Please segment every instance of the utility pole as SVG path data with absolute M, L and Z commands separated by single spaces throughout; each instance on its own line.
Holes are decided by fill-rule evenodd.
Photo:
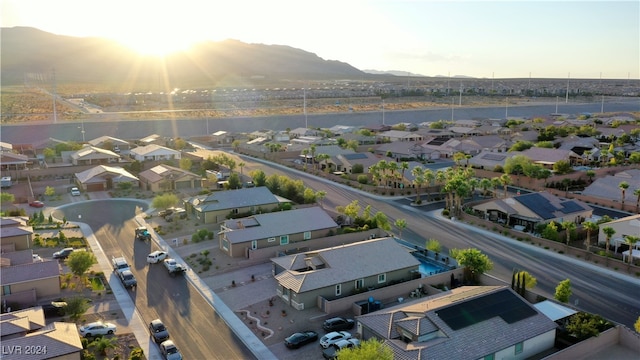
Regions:
M 305 129 L 308 128 L 308 120 L 306 108 L 306 88 L 303 87 L 303 108 L 305 120 Z
M 570 72 L 569 72 L 568 76 L 567 85 L 566 94 L 566 98 L 565 103 L 568 103 L 569 90 L 569 86 Z
M 461 82 L 460 86 L 459 97 L 459 105 L 461 108 L 462 92 L 463 88 L 463 84 Z
M 385 112 L 384 103 L 384 99 L 382 99 L 382 125 L 385 125 Z

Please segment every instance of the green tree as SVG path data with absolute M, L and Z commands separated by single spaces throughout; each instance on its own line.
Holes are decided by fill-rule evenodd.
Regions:
M 303 193 L 304 201 L 305 204 L 310 204 L 316 202 L 316 194 L 312 189 L 308 188 L 306 188 Z
M 599 315 L 582 312 L 577 312 L 579 313 L 572 315 L 566 328 L 570 335 L 580 340 L 584 340 L 591 337 L 596 337 L 603 331 L 613 326 L 614 325 Z
M 636 332 L 640 333 L 640 315 L 634 324 L 634 328 Z
M 596 174 L 594 170 L 587 170 L 585 174 L 589 178 L 589 182 L 592 183 L 594 178 Z
M 431 238 L 433 239 L 428 239 L 425 244 L 425 247 L 426 249 L 435 253 L 439 253 L 442 251 L 442 247 L 439 241 L 435 239 Z
M 451 249 L 450 254 L 457 262 L 465 268 L 465 276 L 475 284 L 478 280 L 478 276 L 493 269 L 493 263 L 487 255 L 483 254 L 480 250 L 473 248 L 469 248 L 467 249 Z
M 67 266 L 68 266 L 72 273 L 78 276 L 83 276 L 86 271 L 90 269 L 92 265 L 97 264 L 97 260 L 95 256 L 92 252 L 86 251 L 75 251 L 71 253 L 66 261 Z
M 610 240 L 612 237 L 616 232 L 616 230 L 609 226 L 607 226 L 602 229 L 606 237 L 606 253 L 609 254 L 610 242 Z
M 357 147 L 358 149 L 359 144 L 357 140 L 348 140 L 346 144 L 346 148 L 349 149 L 354 150 L 352 151 L 357 152 Z
M 394 223 L 395 227 L 398 229 L 399 233 L 399 238 L 402 238 L 402 232 L 407 226 L 407 221 L 404 219 L 397 219 Z
M 319 205 L 322 207 L 322 200 L 326 197 L 327 193 L 324 191 L 320 190 L 315 193 L 315 198 Z
M 573 170 L 569 161 L 565 160 L 557 160 L 553 165 L 553 170 L 558 174 L 566 174 L 572 172 Z
M 359 347 L 344 348 L 337 353 L 338 357 L 336 358 L 339 360 L 393 360 L 394 358 L 393 351 L 381 342 L 373 338 L 368 340 L 362 341 Z
M 383 212 L 379 211 L 374 215 L 375 224 L 376 222 L 377 227 L 386 231 L 390 231 L 391 229 L 391 225 L 387 217 Z
M 421 204 L 420 193 L 421 186 L 424 185 L 425 181 L 424 172 L 426 171 L 420 166 L 415 166 L 411 171 L 411 172 L 414 177 L 413 182 L 416 187 L 416 195 L 415 204 Z
M 114 349 L 118 347 L 118 339 L 115 337 L 106 337 L 100 336 L 102 337 L 96 337 L 87 347 L 95 349 L 100 355 L 107 356 L 107 349 Z
M 529 157 L 522 155 L 516 155 L 505 160 L 504 170 L 505 174 L 509 174 L 520 175 L 526 172 L 524 170 L 532 165 L 532 161 Z
M 633 264 L 633 249 L 636 243 L 640 240 L 640 236 L 626 235 L 624 237 L 625 245 L 626 243 L 629 247 L 629 264 Z
M 361 174 L 364 172 L 364 168 L 363 164 L 354 164 L 352 167 L 351 172 L 354 174 Z
M 232 146 L 234 150 L 235 151 L 237 152 L 238 151 L 241 144 L 240 140 L 235 140 L 232 142 Z
M 44 194 L 47 196 L 51 196 L 55 195 L 55 188 L 51 186 L 46 186 Z
M 512 180 L 510 176 L 508 174 L 504 174 L 499 177 L 499 181 L 502 186 L 503 186 L 504 190 L 504 196 L 506 199 L 507 195 L 508 186 L 512 184 Z
M 241 161 L 242 162 L 238 163 L 238 167 L 240 168 L 240 175 L 243 176 L 243 169 L 246 165 L 246 163 Z
M 238 174 L 236 173 L 232 173 L 229 177 L 227 181 L 228 181 L 227 185 L 229 189 L 238 189 L 242 187 L 242 183 Z
M 570 297 L 572 293 L 571 287 L 571 283 L 570 279 L 565 279 L 558 284 L 555 290 L 554 298 L 558 301 L 564 303 L 568 303 Z
M 192 160 L 188 158 L 184 157 L 182 157 L 179 162 L 179 165 L 180 169 L 189 171 L 192 167 Z
M 519 140 L 511 146 L 508 151 L 510 152 L 519 151 L 523 151 L 533 147 L 533 143 L 529 141 Z
M 151 207 L 158 209 L 167 209 L 167 208 L 176 206 L 179 202 L 179 201 L 178 197 L 174 194 L 167 193 L 165 194 L 157 195 L 152 201 Z
M 537 279 L 532 275 L 528 272 L 523 270 L 518 272 L 517 272 L 516 276 L 519 278 L 524 280 L 524 284 L 527 289 L 531 289 L 535 287 L 537 284 Z
M 628 182 L 624 181 L 621 181 L 618 186 L 621 190 L 621 208 L 624 209 L 625 198 L 626 196 L 626 191 L 629 187 L 630 186 Z
M 15 195 L 7 192 L 0 192 L 0 201 L 2 204 L 7 203 L 11 203 L 15 202 Z
M 87 311 L 89 307 L 89 303 L 88 299 L 79 296 L 70 298 L 64 300 L 67 304 L 64 309 L 66 315 L 69 315 L 72 320 L 76 321 Z
M 266 175 L 263 170 L 258 169 L 251 172 L 251 176 L 253 183 L 258 187 L 267 185 L 266 184 L 266 179 L 267 179 Z
M 586 235 L 585 244 L 587 252 L 590 250 L 591 240 L 591 236 L 592 232 L 597 232 L 599 228 L 598 224 L 594 222 L 588 221 L 583 223 L 583 226 L 587 233 Z
M 174 148 L 177 150 L 181 150 L 185 148 L 187 144 L 186 140 L 185 140 L 181 138 L 176 138 L 174 141 Z
M 43 155 L 46 160 L 54 159 L 56 156 L 56 152 L 54 149 L 50 148 L 45 148 L 43 151 Z
M 571 236 L 571 233 L 576 230 L 576 225 L 574 222 L 570 221 L 563 221 L 561 224 L 562 228 L 565 230 L 566 236 L 566 244 L 569 245 Z
M 636 204 L 636 212 L 640 212 L 640 188 L 636 188 L 633 193 L 636 197 L 637 195 Z

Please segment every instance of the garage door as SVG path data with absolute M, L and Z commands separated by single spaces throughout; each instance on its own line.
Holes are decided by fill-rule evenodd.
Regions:
M 94 184 L 87 184 L 87 190 L 88 192 L 97 191 L 103 191 L 104 189 L 104 184 L 102 183 L 96 183 Z
M 180 189 L 190 189 L 191 187 L 191 182 L 189 181 L 182 181 L 180 182 L 175 182 L 175 188 L 179 190 Z

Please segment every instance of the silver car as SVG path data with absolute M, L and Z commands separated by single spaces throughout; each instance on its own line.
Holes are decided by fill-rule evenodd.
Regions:
M 166 340 L 160 344 L 160 349 L 162 354 L 166 360 L 182 360 L 182 356 L 180 352 L 173 342 L 174 341 L 168 340 Z
M 149 330 L 155 342 L 159 344 L 169 339 L 169 333 L 166 327 L 160 319 L 155 319 L 150 322 L 149 326 Z

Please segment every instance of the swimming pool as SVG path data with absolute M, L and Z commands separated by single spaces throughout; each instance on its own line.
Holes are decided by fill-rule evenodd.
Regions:
M 420 273 L 426 276 L 434 275 L 438 273 L 444 272 L 449 270 L 449 267 L 435 262 L 423 256 L 417 256 L 414 253 L 415 258 L 420 261 L 419 270 Z

